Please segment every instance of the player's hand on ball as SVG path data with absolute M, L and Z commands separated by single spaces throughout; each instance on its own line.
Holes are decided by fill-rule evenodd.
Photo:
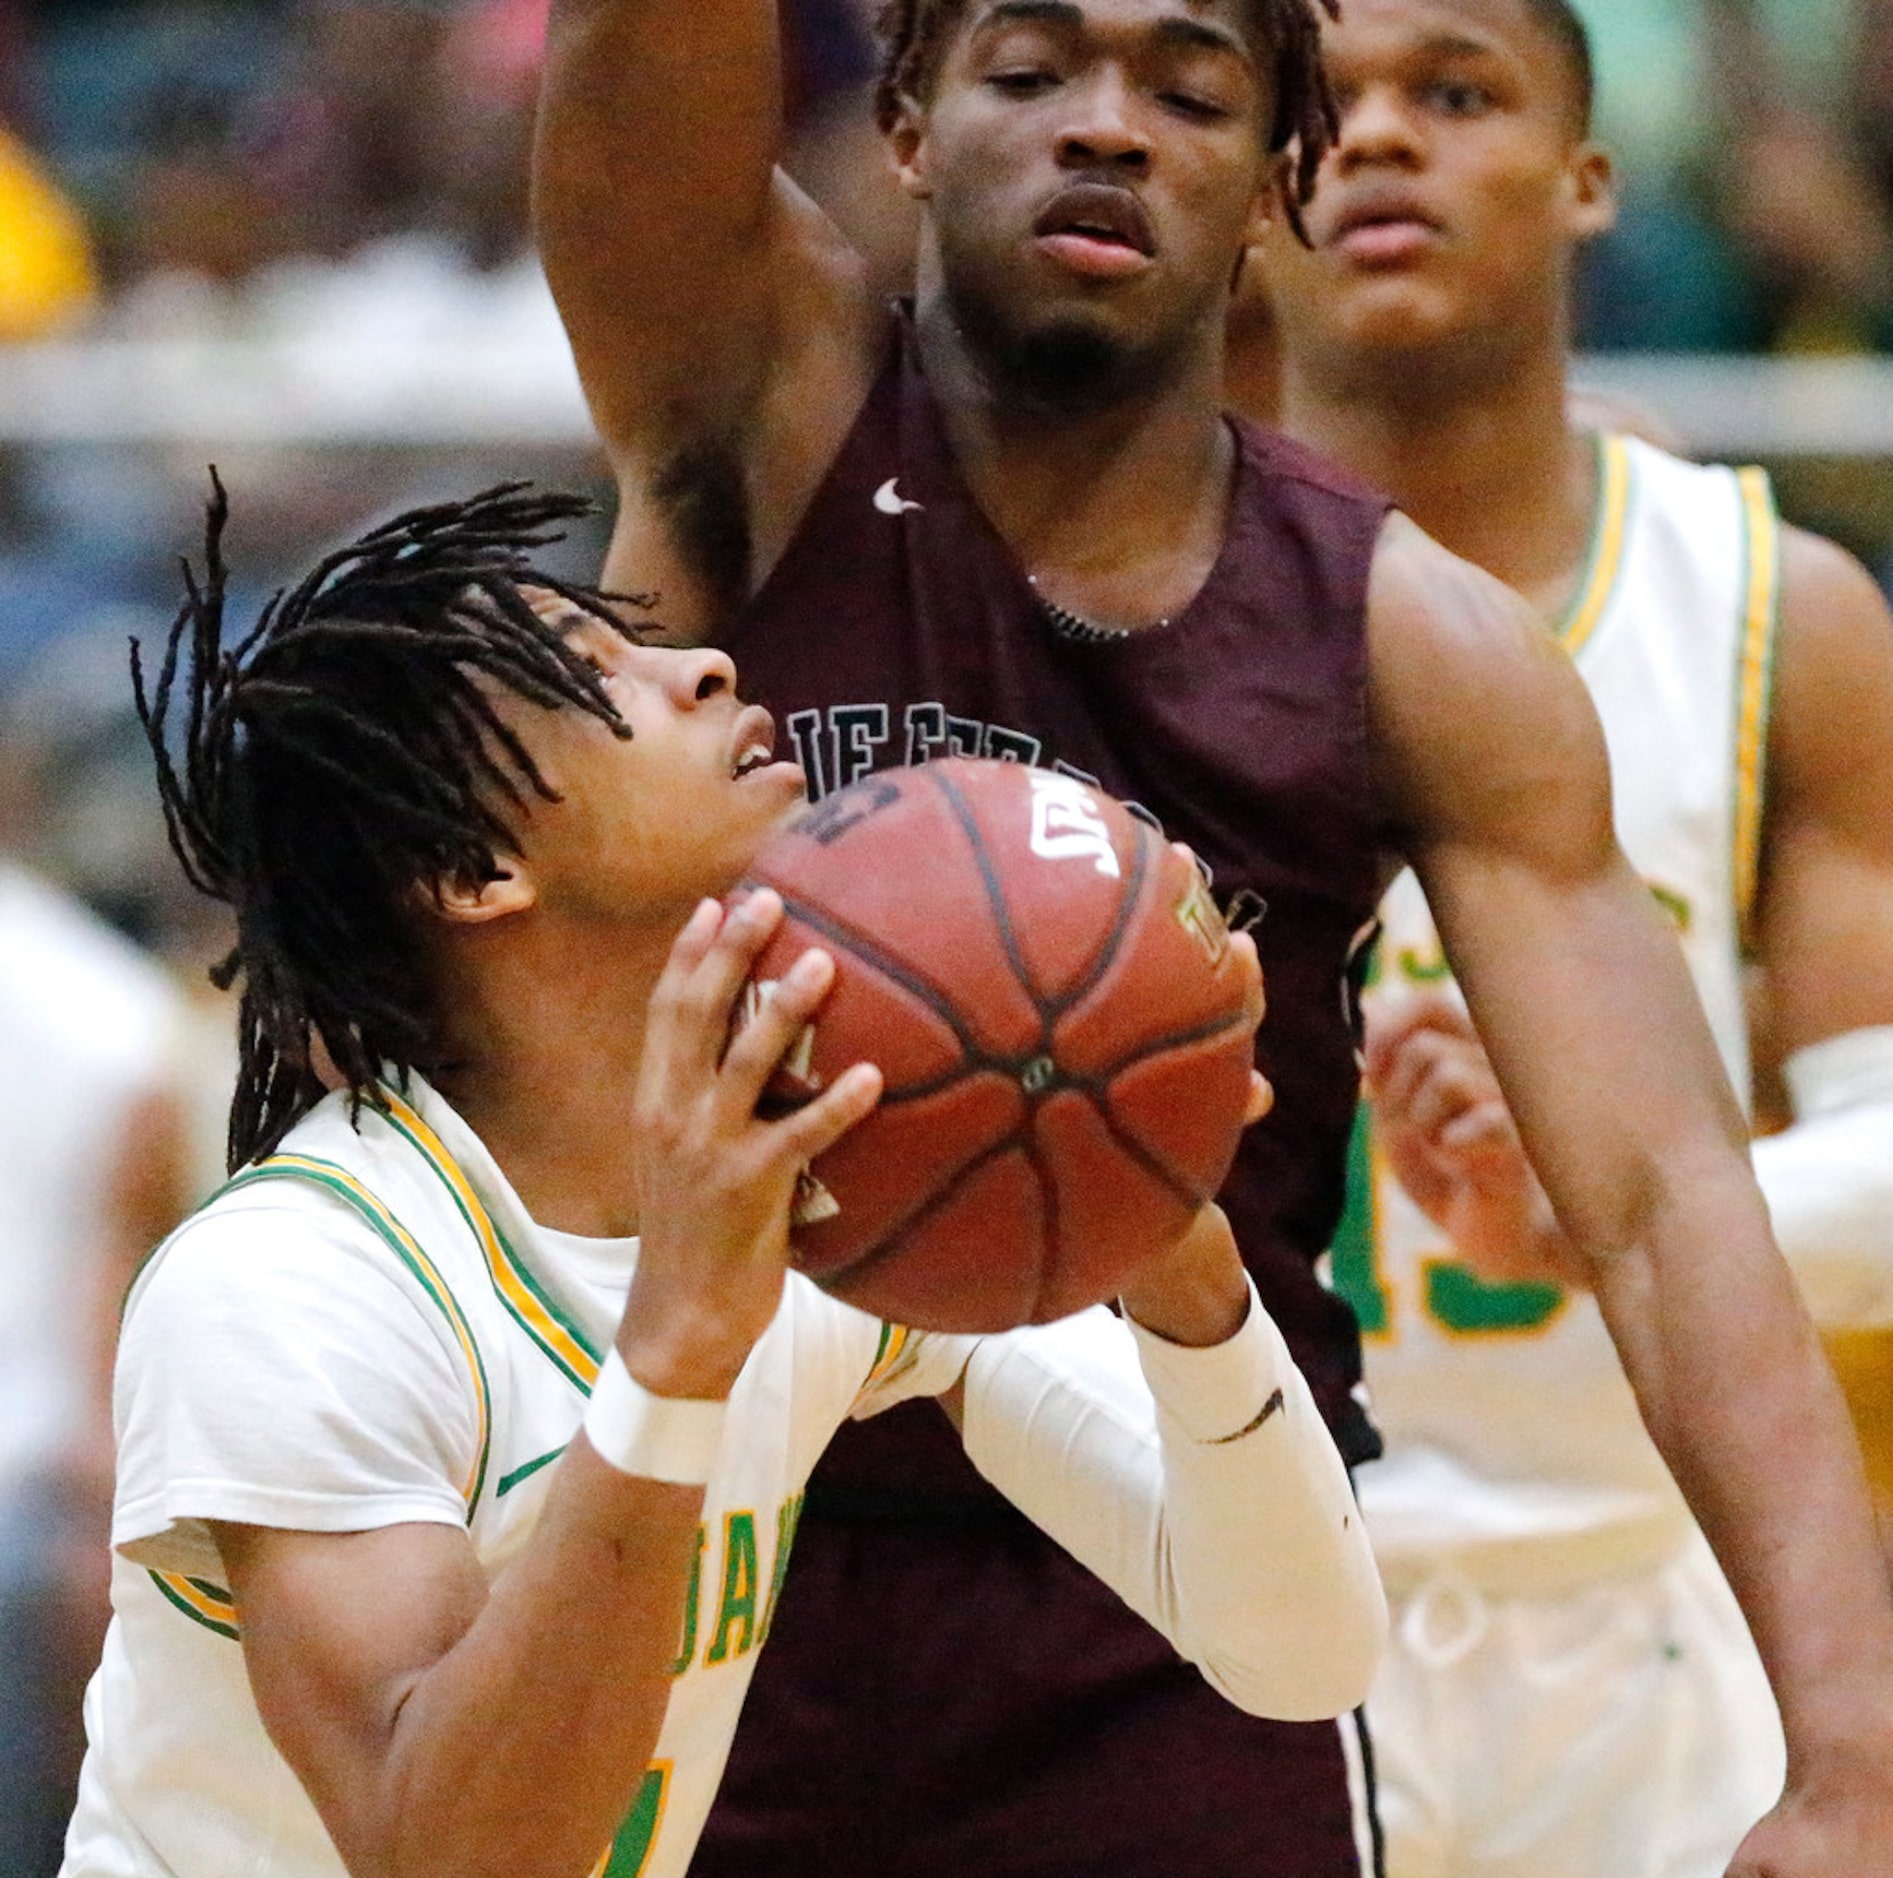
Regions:
M 1245 931 L 1231 934 L 1231 949 L 1242 960 L 1251 980 L 1250 1011 L 1252 1028 L 1259 1028 L 1266 1014 L 1266 997 L 1254 935 Z M 1252 1070 L 1250 1099 L 1245 1114 L 1245 1122 L 1251 1125 L 1265 1118 L 1272 1110 L 1274 1103 L 1274 1089 L 1259 1070 Z
M 727 1393 L 750 1350 L 777 1313 L 787 1265 L 790 1205 L 801 1170 L 872 1109 L 881 1091 L 880 1073 L 870 1064 L 855 1064 L 813 1100 L 778 1119 L 761 1119 L 755 1111 L 764 1087 L 829 990 L 835 967 L 825 951 L 805 953 L 732 1038 L 732 1013 L 752 967 L 783 916 L 779 896 L 762 890 L 729 912 L 713 900 L 702 903 L 679 935 L 652 997 L 631 1122 L 642 1246 L 617 1345 L 629 1372 L 654 1393 L 709 1398 Z
M 1403 1188 L 1479 1276 L 1493 1283 L 1549 1282 L 1582 1288 L 1588 1282 L 1581 1261 L 1560 1230 L 1526 1153 L 1481 1041 L 1468 1016 L 1455 1001 L 1439 993 L 1370 994 L 1365 1000 L 1367 1087 L 1378 1143 Z
M 1241 1328 L 1250 1304 L 1245 1272 L 1227 1218 L 1216 1204 L 1204 1204 L 1177 1243 L 1145 1264 L 1123 1288 L 1120 1299 L 1125 1311 L 1139 1324 L 1174 1343 L 1207 1348 L 1224 1341 Z

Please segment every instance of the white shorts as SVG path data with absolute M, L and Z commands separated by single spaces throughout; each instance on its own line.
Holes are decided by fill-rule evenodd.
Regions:
M 1739 1841 L 1782 1791 L 1785 1757 L 1777 1712 L 1741 1614 L 1705 1542 L 1697 1536 L 1679 1555 L 1648 1575 L 1590 1584 L 1555 1597 L 1482 1595 L 1464 1578 L 1443 1572 L 1395 1602 L 1392 1642 L 1368 1706 L 1390 1878 L 1721 1878 Z

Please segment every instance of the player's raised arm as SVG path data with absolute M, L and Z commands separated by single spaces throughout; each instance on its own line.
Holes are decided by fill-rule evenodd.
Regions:
M 1735 1587 L 1773 1680 L 1790 1746 L 1790 1792 L 1732 1869 L 1855 1878 L 1884 1870 L 1893 1828 L 1893 1611 L 1846 1413 L 1779 1254 L 1746 1155 L 1745 1131 L 1671 937 L 1614 844 L 1604 746 L 1588 698 L 1549 634 L 1508 591 L 1395 519 L 1377 562 L 1370 621 L 1371 689 L 1383 801 L 1395 836 L 1416 867 L 1531 1156 L 1589 1274 L 1647 1422 Z
M 790 348 L 809 345 L 809 322 L 835 294 L 860 296 L 858 264 L 826 220 L 776 169 L 782 109 L 777 12 L 770 0 L 696 0 L 684 8 L 651 0 L 554 0 L 534 155 L 534 215 L 539 244 L 599 429 L 613 455 L 740 426 L 750 418 Z
M 645 0 L 558 0 L 551 11 L 534 157 L 534 209 L 539 244 L 602 432 L 610 446 L 627 440 L 651 400 L 680 394 L 692 375 L 706 398 L 728 397 L 741 387 L 715 383 L 721 371 L 759 360 L 768 311 L 768 261 L 776 199 L 774 164 L 782 110 L 775 10 L 768 0 L 708 0 L 682 8 Z

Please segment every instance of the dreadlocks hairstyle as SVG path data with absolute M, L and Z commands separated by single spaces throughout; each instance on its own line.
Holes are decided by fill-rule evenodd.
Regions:
M 506 482 L 464 502 L 410 510 L 322 560 L 299 585 L 274 595 L 250 630 L 225 643 L 227 495 L 213 468 L 202 581 L 184 560 L 185 596 L 149 691 L 136 639 L 130 656 L 136 704 L 153 754 L 170 843 L 192 885 L 234 909 L 238 941 L 210 976 L 221 989 L 241 979 L 240 1063 L 227 1140 L 231 1171 L 265 1155 L 325 1091 L 322 1057 L 358 1106 L 382 1076 L 428 1067 L 437 1044 L 426 964 L 413 922 L 414 890 L 497 878 L 499 854 L 517 846 L 508 811 L 556 796 L 494 706 L 497 691 L 549 708 L 577 707 L 629 737 L 596 672 L 530 604 L 526 589 L 545 589 L 621 633 L 626 628 L 609 596 L 529 567 L 529 551 L 563 538 L 551 525 L 587 513 L 587 501 Z M 168 722 L 176 689 L 187 700 L 176 729 Z
M 1339 132 L 1339 117 L 1321 59 L 1321 20 L 1340 18 L 1340 0 L 1245 0 L 1253 30 L 1272 59 L 1277 103 L 1268 146 L 1271 153 L 1290 153 L 1291 161 L 1283 186 L 1283 208 L 1296 234 L 1303 235 L 1300 209 L 1311 199 L 1322 160 Z M 933 83 L 945 44 L 970 0 L 884 0 L 876 25 L 886 51 L 875 94 L 876 120 L 884 134 L 893 128 L 905 97 L 924 101 Z

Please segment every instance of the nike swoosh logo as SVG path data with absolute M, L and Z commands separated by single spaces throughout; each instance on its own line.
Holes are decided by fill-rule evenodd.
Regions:
M 919 511 L 924 507 L 921 503 L 902 497 L 897 490 L 897 477 L 891 477 L 876 489 L 872 498 L 874 508 L 883 515 L 898 516 L 907 511 Z

